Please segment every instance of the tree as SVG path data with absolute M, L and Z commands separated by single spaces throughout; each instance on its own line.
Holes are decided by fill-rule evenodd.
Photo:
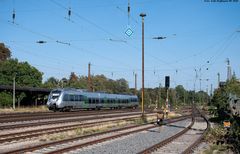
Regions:
M 92 78 L 92 82 L 94 91 L 103 91 L 110 92 L 111 94 L 112 90 L 111 89 L 113 85 L 109 85 L 111 84 L 111 81 L 107 79 L 104 75 L 98 75 L 90 77 Z
M 228 98 L 230 94 L 233 94 L 238 96 L 239 98 L 240 96 L 240 83 L 234 76 L 231 80 L 227 81 L 226 85 L 215 90 L 214 93 L 213 97 L 211 101 L 211 104 L 217 108 L 217 112 L 219 116 L 220 117 L 224 118 L 224 114 L 229 111 L 229 107 Z
M 30 65 L 26 62 L 18 62 L 18 60 L 16 59 L 8 59 L 10 60 L 0 61 L 0 85 L 12 85 L 13 83 L 13 78 L 15 78 L 16 86 L 19 87 L 23 86 L 34 87 L 38 87 L 42 85 L 42 73 L 40 72 L 34 67 Z M 11 100 L 12 96 L 6 92 L 2 92 L 0 96 L 0 100 L 1 105 L 5 106 L 9 106 L 9 100 Z M 20 101 L 26 96 L 28 100 L 33 100 L 35 99 L 34 96 L 33 96 L 29 94 L 28 96 L 22 93 L 16 93 L 16 98 Z
M 11 51 L 3 44 L 5 43 L 0 43 L 0 61 L 4 61 L 11 57 Z
M 178 99 L 178 104 L 180 104 L 184 103 L 185 95 L 186 92 L 183 86 L 182 85 L 178 85 L 178 87 L 177 85 L 175 89 L 176 93 L 176 99 Z
M 18 60 L 16 59 L 9 59 L 11 60 L 1 61 L 0 62 L 0 84 L 3 85 L 12 85 L 13 79 L 14 76 L 16 80 L 16 86 L 20 86 L 39 87 L 42 83 L 42 76 L 43 74 L 34 67 L 30 65 L 26 62 L 18 62 Z
M 48 88 L 55 88 L 59 86 L 59 82 L 58 79 L 54 78 L 55 77 L 51 77 L 47 79 L 48 80 L 44 82 L 43 87 Z
M 10 107 L 12 104 L 12 95 L 6 92 L 0 92 L 0 107 L 3 107 L 1 106 L 6 107 Z
M 77 75 L 73 72 L 72 71 L 69 78 L 69 82 L 73 82 L 73 83 L 78 81 L 78 79 Z
M 125 79 L 121 78 L 121 79 L 116 80 L 116 92 L 119 93 L 128 93 L 129 91 L 129 87 L 128 83 Z
M 233 78 L 229 81 L 227 82 L 226 87 L 227 88 L 225 88 L 227 92 L 232 94 L 237 95 L 240 97 L 240 83 L 236 78 L 234 75 Z

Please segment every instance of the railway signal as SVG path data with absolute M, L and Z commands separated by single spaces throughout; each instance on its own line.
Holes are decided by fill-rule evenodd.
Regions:
M 170 76 L 165 76 L 165 87 L 167 92 L 166 103 L 166 109 L 165 107 L 166 116 L 167 118 L 169 104 L 168 102 L 169 98 L 167 97 L 169 97 L 168 90 L 170 86 Z
M 168 89 L 170 85 L 170 76 L 165 76 L 165 88 L 167 88 Z

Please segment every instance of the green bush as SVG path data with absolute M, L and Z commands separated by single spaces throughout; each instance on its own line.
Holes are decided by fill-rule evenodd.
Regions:
M 6 92 L 0 92 L 0 107 L 10 107 L 12 104 L 12 95 Z

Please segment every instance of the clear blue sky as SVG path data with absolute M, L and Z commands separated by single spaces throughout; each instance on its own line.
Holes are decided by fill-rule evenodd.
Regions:
M 128 0 L 43 0 L 39 1 L 33 0 L 0 0 L 0 42 L 4 43 L 11 49 L 13 58 L 17 58 L 21 61 L 27 61 L 44 73 L 44 80 L 52 76 L 60 79 L 63 77 L 69 77 L 70 72 L 74 72 L 78 75 L 87 75 L 87 66 L 90 61 L 92 64 L 92 74 L 103 74 L 109 78 L 115 79 L 124 78 L 129 82 L 130 87 L 134 87 L 134 79 L 133 72 L 138 73 L 138 88 L 141 88 L 141 19 L 138 15 L 142 12 L 146 12 L 145 25 L 145 87 L 156 87 L 160 83 L 164 86 L 164 77 L 169 74 L 171 78 L 171 87 L 181 84 L 188 89 L 193 89 L 193 85 L 195 78 L 195 69 L 198 70 L 198 76 L 203 79 L 202 85 L 202 89 L 210 88 L 211 82 L 215 88 L 217 84 L 217 73 L 221 73 L 221 80 L 226 80 L 226 58 L 230 59 L 231 65 L 237 76 L 240 77 L 240 38 L 239 40 L 240 30 L 240 0 L 237 2 L 206 2 L 203 0 L 130 0 L 130 4 L 131 8 L 129 24 L 127 10 Z M 129 37 L 125 35 L 125 30 L 129 27 L 134 31 L 133 35 Z M 151 38 L 156 36 L 164 36 L 168 38 L 162 40 L 153 40 Z M 72 11 L 70 21 L 66 19 L 69 7 Z M 12 13 L 14 9 L 16 16 L 14 24 L 12 22 Z M 39 44 L 35 42 L 41 40 L 48 42 L 44 44 Z M 196 87 L 198 91 L 200 87 L 198 79 Z M 205 79 L 209 79 L 208 83 Z

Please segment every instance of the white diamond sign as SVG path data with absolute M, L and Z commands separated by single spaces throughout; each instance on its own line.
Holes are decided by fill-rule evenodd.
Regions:
M 133 33 L 134 32 L 130 29 L 132 28 L 127 28 L 127 30 L 125 32 L 126 35 L 130 37 Z

